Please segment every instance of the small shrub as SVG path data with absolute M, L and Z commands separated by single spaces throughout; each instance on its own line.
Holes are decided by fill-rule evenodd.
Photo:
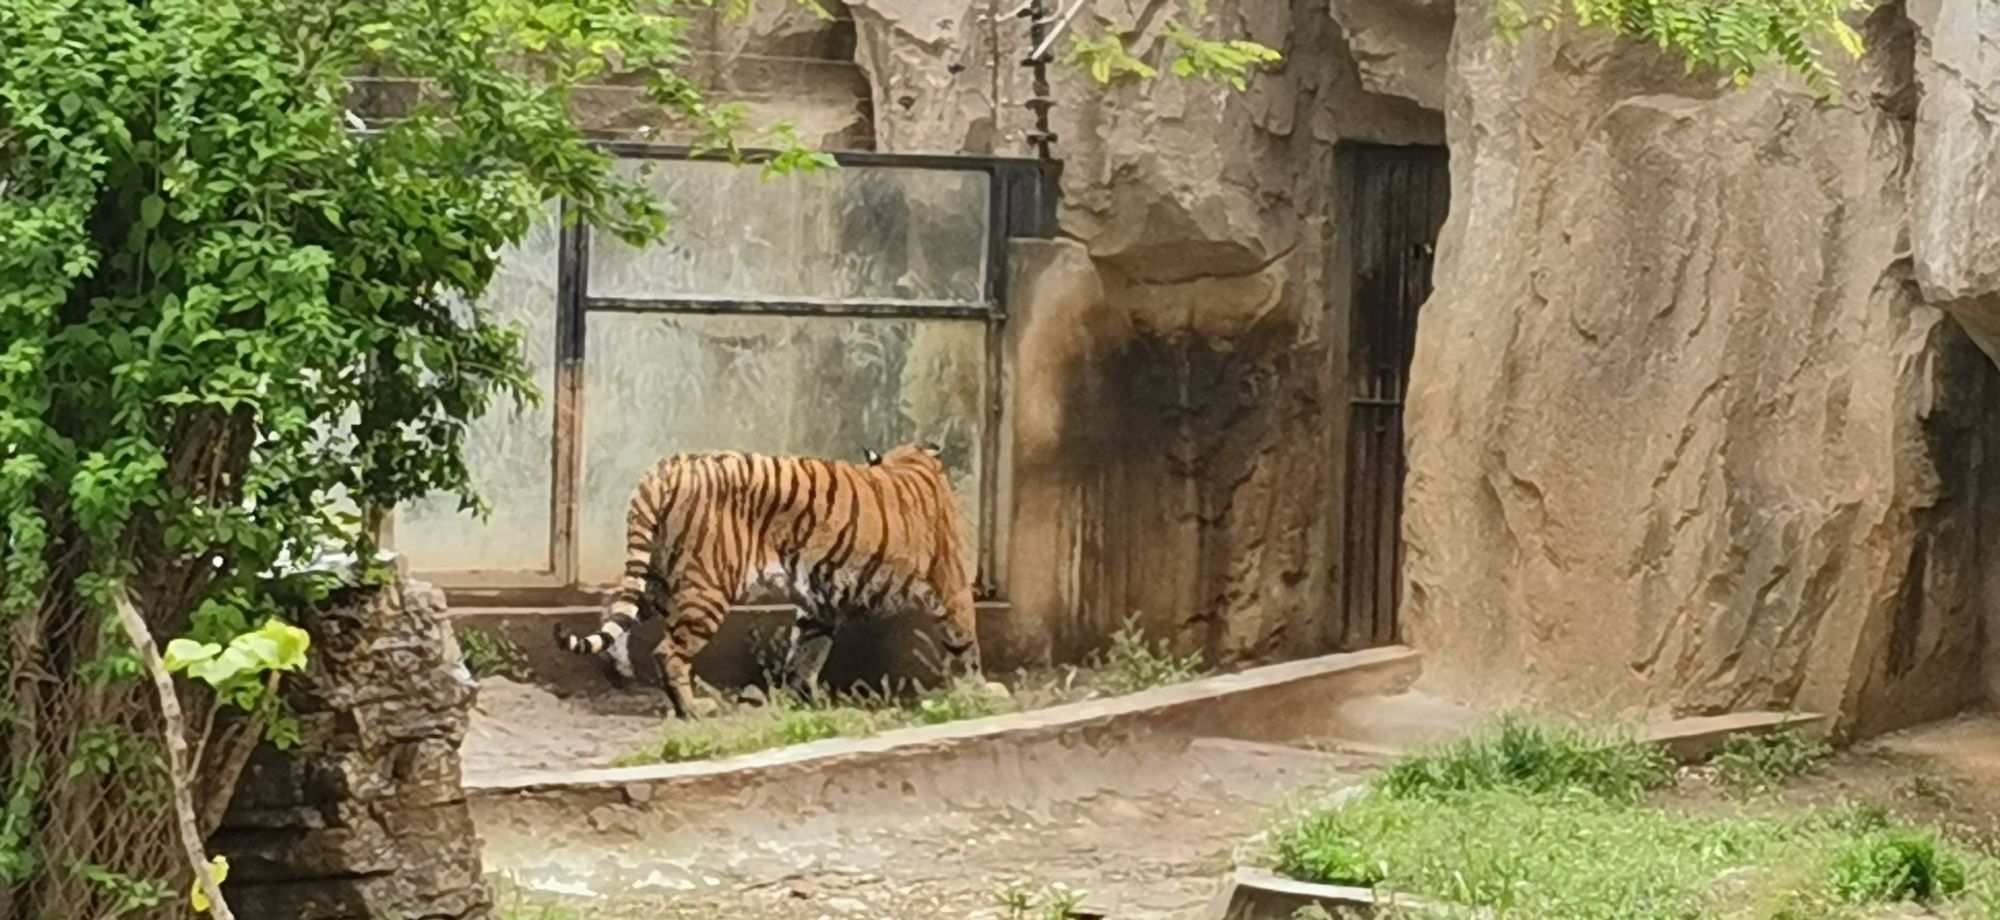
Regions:
M 1659 747 L 1630 737 L 1571 726 L 1548 725 L 1509 715 L 1491 729 L 1431 752 L 1402 758 L 1388 766 L 1377 786 L 1392 797 L 1414 798 L 1503 789 L 1529 793 L 1583 792 L 1609 799 L 1632 800 L 1669 782 L 1674 774 L 1671 761 Z
M 1861 835 L 1839 849 L 1832 866 L 1832 887 L 1843 900 L 1854 903 L 1911 901 L 1924 904 L 1960 893 L 1967 887 L 1967 862 L 1932 830 L 1903 827 L 1893 827 Z
M 526 655 L 519 645 L 502 635 L 479 629 L 461 629 L 456 634 L 464 664 L 476 678 L 499 677 L 526 683 L 532 677 Z
M 1062 883 L 1055 883 L 1038 891 L 1010 882 L 996 890 L 993 898 L 995 905 L 1004 911 L 1005 920 L 1070 920 L 1074 912 L 1087 898 L 1086 892 L 1070 888 Z
M 1740 794 L 1762 793 L 1777 789 L 1792 779 L 1804 774 L 1832 752 L 1821 740 L 1796 729 L 1782 729 L 1768 734 L 1731 736 L 1711 762 L 1718 780 L 1726 787 Z
M 1165 640 L 1150 643 L 1138 625 L 1136 615 L 1127 619 L 1124 624 L 1112 637 L 1112 644 L 1100 659 L 1098 685 L 1109 695 L 1122 695 L 1191 680 L 1207 674 L 1207 668 L 1199 652 L 1180 657 L 1174 654 Z
M 1366 826 L 1367 819 L 1335 808 L 1311 814 L 1300 819 L 1277 836 L 1274 853 L 1277 871 L 1290 877 L 1330 884 L 1372 887 L 1387 879 L 1387 865 L 1373 855 L 1369 840 L 1382 829 Z

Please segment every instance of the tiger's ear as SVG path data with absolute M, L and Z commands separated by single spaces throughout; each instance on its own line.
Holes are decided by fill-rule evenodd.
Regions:
M 925 441 L 919 443 L 919 447 L 926 453 L 932 457 L 936 458 L 941 456 L 941 447 L 934 442 Z
M 864 454 L 867 464 L 871 466 L 879 466 L 883 461 L 882 455 L 872 449 L 865 449 Z

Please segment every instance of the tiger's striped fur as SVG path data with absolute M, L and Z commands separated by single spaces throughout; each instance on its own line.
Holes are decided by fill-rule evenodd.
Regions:
M 799 692 L 809 691 L 827 657 L 834 634 L 851 615 L 886 615 L 919 608 L 936 616 L 952 672 L 976 675 L 980 671 L 972 590 L 957 504 L 935 445 L 912 443 L 878 456 L 870 450 L 865 465 L 815 458 L 733 453 L 681 454 L 663 460 L 642 478 L 628 511 L 626 566 L 596 633 L 580 636 L 557 630 L 558 642 L 571 653 L 604 655 L 623 677 L 633 677 L 629 648 L 630 633 L 641 619 L 665 614 L 667 633 L 655 650 L 671 705 L 685 719 L 692 699 L 691 659 L 713 638 L 728 610 L 758 584 L 773 584 L 789 593 L 801 612 L 792 634 L 785 679 Z

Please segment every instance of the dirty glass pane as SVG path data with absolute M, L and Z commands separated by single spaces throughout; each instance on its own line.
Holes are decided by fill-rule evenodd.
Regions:
M 607 585 L 621 573 L 626 509 L 640 475 L 662 457 L 680 451 L 720 449 L 820 456 L 861 462 L 864 451 L 922 439 L 939 443 L 969 528 L 967 546 L 976 546 L 984 398 L 985 329 L 983 322 L 819 317 L 663 315 L 597 312 L 588 316 L 582 492 L 581 581 Z
M 559 230 L 554 213 L 533 227 L 521 245 L 507 251 L 480 305 L 502 320 L 522 325 L 524 354 L 545 400 L 539 406 L 522 408 L 502 399 L 471 426 L 466 443 L 466 460 L 476 486 L 492 510 L 486 523 L 458 510 L 456 498 L 434 495 L 400 510 L 394 541 L 416 571 L 498 570 L 503 571 L 547 571 L 550 565 L 553 411 Z
M 668 160 L 621 164 L 625 171 L 642 174 L 673 208 L 675 217 L 665 240 L 638 251 L 602 233 L 592 238 L 589 292 L 596 297 L 645 299 L 687 297 L 750 300 L 865 301 L 877 304 L 940 302 L 980 305 L 985 302 L 989 177 L 981 172 L 889 167 L 847 167 L 823 172 L 763 179 L 760 169 L 717 162 Z

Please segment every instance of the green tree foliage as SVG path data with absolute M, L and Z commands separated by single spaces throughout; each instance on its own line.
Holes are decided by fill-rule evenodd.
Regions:
M 1532 22 L 1552 31 L 1567 15 L 1578 24 L 1655 44 L 1663 52 L 1681 56 L 1689 73 L 1707 71 L 1729 75 L 1739 87 L 1746 85 L 1759 72 L 1774 64 L 1797 74 L 1813 90 L 1827 96 L 1838 90 L 1837 76 L 1822 58 L 1829 47 L 1857 59 L 1865 52 L 1862 38 L 1844 19 L 1870 6 L 1862 0 L 1567 0 L 1495 0 L 1493 23 L 1502 37 L 1514 41 Z
M 1209 38 L 1203 32 L 1211 14 L 1207 0 L 1182 0 L 1177 13 L 1163 20 L 1158 55 L 1176 77 L 1216 80 L 1242 92 L 1258 67 L 1279 62 L 1283 56 L 1276 50 L 1250 40 Z M 1127 36 L 1107 30 L 1092 34 L 1080 29 L 1071 39 L 1065 62 L 1088 72 L 1098 83 L 1107 84 L 1125 78 L 1151 79 L 1159 74 L 1158 68 L 1127 49 Z
M 1812 90 L 1828 97 L 1839 90 L 1838 78 L 1823 57 L 1832 49 L 1858 59 L 1864 52 L 1864 40 L 1845 18 L 1869 8 L 1865 0 L 1493 0 L 1491 24 L 1504 40 L 1515 42 L 1534 24 L 1551 31 L 1564 21 L 1657 45 L 1660 51 L 1681 57 L 1689 73 L 1712 72 L 1728 76 L 1739 86 L 1747 85 L 1757 73 L 1774 65 L 1797 74 Z M 1088 71 L 1098 83 L 1156 77 L 1160 69 L 1145 57 L 1162 57 L 1175 75 L 1218 80 L 1241 90 L 1255 70 L 1281 61 L 1280 52 L 1252 41 L 1212 38 L 1215 28 L 1206 0 L 1183 0 L 1179 13 L 1164 20 L 1158 52 L 1137 55 L 1127 47 L 1133 36 L 1112 31 L 1082 32 L 1072 38 L 1067 61 Z
M 648 92 L 677 120 L 732 151 L 744 110 L 712 103 L 674 70 L 687 54 L 688 0 L 0 0 L 0 626 L 1 727 L 0 900 L 35 916 L 108 917 L 157 907 L 174 859 L 171 836 L 147 843 L 159 796 L 139 800 L 148 783 L 80 785 L 116 770 L 69 768 L 102 756 L 113 728 L 134 763 L 158 763 L 158 726 L 110 604 L 115 585 L 128 585 L 155 636 L 193 635 L 175 661 L 205 679 L 182 685 L 254 709 L 259 686 L 239 660 L 289 635 L 248 630 L 285 610 L 292 580 L 273 576 L 333 543 L 373 558 L 359 508 L 384 508 L 439 490 L 476 505 L 461 454 L 468 423 L 499 399 L 533 399 L 516 331 L 469 307 L 494 275 L 496 255 L 561 197 L 570 216 L 637 242 L 665 228 L 664 205 L 588 145 L 567 111 L 574 87 L 613 72 L 649 73 Z M 347 76 L 392 74 L 421 89 L 410 109 L 376 131 L 356 131 Z M 777 171 L 825 164 L 782 131 Z M 101 832 L 116 811 L 121 833 Z

